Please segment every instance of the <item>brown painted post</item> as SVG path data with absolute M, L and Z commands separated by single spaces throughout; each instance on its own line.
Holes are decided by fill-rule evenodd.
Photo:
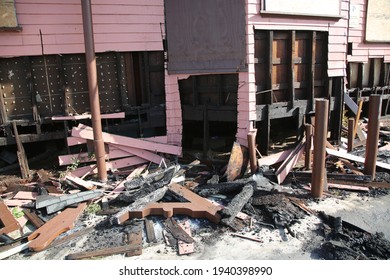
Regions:
M 82 14 L 84 34 L 85 51 L 88 79 L 89 98 L 91 110 L 91 115 L 94 138 L 94 143 L 96 160 L 98 171 L 98 176 L 101 181 L 107 181 L 107 173 L 105 159 L 105 149 L 102 134 L 102 128 L 100 110 L 100 104 L 98 86 L 97 75 L 96 60 L 94 42 L 94 37 L 92 20 L 91 1 L 89 0 L 81 0 L 82 6 Z
M 305 155 L 305 169 L 307 170 L 311 170 L 312 158 L 312 153 L 311 148 L 312 150 L 313 129 L 313 126 L 310 124 L 305 124 L 306 130 L 306 136 Z
M 373 179 L 375 176 L 377 155 L 378 151 L 379 129 L 379 121 L 381 114 L 382 96 L 380 95 L 374 94 L 369 97 L 368 130 L 367 137 L 365 158 L 364 167 L 364 175 L 370 175 Z
M 353 150 L 354 146 L 354 137 L 355 119 L 353 118 L 349 118 L 348 121 L 348 140 L 347 151 L 350 152 Z
M 256 139 L 257 129 L 254 130 L 249 132 L 247 135 L 248 146 L 250 163 L 251 172 L 252 174 L 256 173 L 257 169 L 256 150 Z
M 314 141 L 313 166 L 311 185 L 311 193 L 314 198 L 322 198 L 325 182 L 325 175 L 326 171 L 325 166 L 326 145 L 328 126 L 328 115 L 329 101 L 325 99 L 317 99 L 315 106 L 315 118 Z

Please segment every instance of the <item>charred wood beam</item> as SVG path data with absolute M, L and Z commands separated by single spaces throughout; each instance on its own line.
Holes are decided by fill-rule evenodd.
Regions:
M 252 196 L 254 192 L 254 187 L 250 184 L 246 184 L 242 189 L 240 193 L 236 195 L 226 207 L 220 211 L 221 217 L 222 217 L 221 222 L 223 224 L 229 226 L 231 225 L 233 221 L 236 216 L 242 209 Z
M 186 243 L 191 243 L 195 242 L 193 238 L 182 228 L 179 225 L 173 218 L 168 218 L 165 222 L 165 227 L 167 230 L 169 232 L 178 240 L 182 241 Z
M 141 246 L 137 245 L 122 245 L 124 246 L 119 246 L 108 248 L 100 249 L 92 251 L 83 252 L 71 254 L 67 255 L 66 259 L 69 260 L 77 260 L 96 257 L 107 256 L 117 254 L 122 254 L 126 253 L 127 254 L 135 251 L 139 251 Z
M 256 189 L 260 190 L 271 191 L 277 189 L 279 185 L 271 181 L 267 178 L 263 176 L 259 173 L 257 173 L 248 178 L 238 179 L 232 182 L 226 182 L 217 184 L 197 186 L 194 190 L 194 192 L 204 197 L 219 194 L 229 194 L 236 193 L 240 192 L 244 185 L 248 184 L 252 184 Z
M 115 202 L 119 201 L 128 203 L 132 203 L 141 198 L 144 197 L 158 189 L 169 184 L 173 177 L 176 170 L 176 166 L 174 165 L 170 167 L 161 171 L 154 172 L 145 178 L 140 177 L 131 180 L 124 183 L 126 190 L 120 194 L 117 198 L 112 201 L 116 201 Z
M 147 205 L 152 202 L 156 202 L 163 198 L 168 189 L 168 187 L 162 187 L 150 193 L 143 197 L 139 197 L 136 202 L 118 212 L 118 213 L 111 217 L 110 218 L 110 223 L 114 225 L 116 224 L 120 224 L 130 218 L 130 212 L 133 211 L 142 209 Z

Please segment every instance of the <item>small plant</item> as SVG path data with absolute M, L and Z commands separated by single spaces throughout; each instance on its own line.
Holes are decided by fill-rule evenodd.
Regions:
M 72 162 L 71 164 L 67 166 L 66 170 L 60 173 L 60 178 L 64 178 L 67 174 L 77 169 L 79 166 L 81 162 L 80 158 L 76 158 L 74 157 L 72 158 Z
M 101 206 L 99 204 L 93 203 L 91 205 L 90 203 L 86 209 L 86 212 L 91 215 L 93 215 L 97 213 L 97 212 L 101 210 Z
M 24 214 L 23 210 L 18 207 L 14 207 L 12 210 L 12 214 L 15 218 L 19 218 L 23 216 L 24 216 Z

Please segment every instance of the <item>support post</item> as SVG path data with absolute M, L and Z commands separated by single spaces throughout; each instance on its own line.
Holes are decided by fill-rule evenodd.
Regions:
M 378 150 L 379 130 L 379 121 L 381 114 L 382 96 L 380 95 L 374 94 L 370 96 L 369 101 L 368 129 L 367 138 L 365 158 L 364 167 L 364 174 L 371 176 L 372 180 L 375 176 L 376 166 L 376 162 Z
M 353 118 L 349 118 L 348 121 L 348 140 L 347 151 L 350 152 L 353 150 L 354 146 L 354 135 L 355 119 Z
M 21 175 L 23 179 L 29 179 L 30 177 L 30 172 L 27 158 L 26 156 L 24 147 L 20 138 L 15 120 L 14 120 L 12 124 L 13 124 L 13 128 L 15 139 L 17 146 L 17 155 L 21 172 Z
M 103 181 L 107 181 L 107 173 L 105 159 L 105 150 L 102 135 L 102 128 L 100 110 L 100 105 L 97 76 L 96 61 L 94 42 L 94 37 L 92 20 L 91 1 L 89 0 L 81 0 L 82 6 L 82 14 L 84 34 L 85 51 L 88 79 L 89 99 L 90 103 L 92 123 L 94 138 L 94 143 L 98 175 L 99 180 Z
M 314 141 L 313 166 L 312 178 L 311 182 L 311 193 L 314 198 L 322 198 L 325 182 L 325 165 L 326 145 L 328 126 L 328 115 L 329 101 L 326 99 L 317 99 L 315 105 L 315 118 Z
M 255 174 L 257 170 L 256 149 L 256 139 L 257 129 L 250 131 L 247 135 L 248 144 L 249 156 L 251 172 L 253 174 Z
M 305 169 L 307 170 L 311 170 L 312 157 L 312 153 L 311 151 L 312 147 L 313 131 L 313 126 L 310 124 L 305 124 L 306 132 L 306 136 L 305 155 Z

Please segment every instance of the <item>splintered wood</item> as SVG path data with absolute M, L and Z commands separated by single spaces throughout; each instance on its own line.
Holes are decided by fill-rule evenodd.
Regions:
M 107 170 L 113 170 L 137 165 L 150 162 L 158 164 L 166 160 L 161 156 L 158 153 L 168 154 L 177 156 L 182 154 L 182 148 L 179 146 L 171 145 L 166 143 L 167 137 L 155 137 L 148 139 L 141 139 L 117 135 L 103 132 L 103 141 L 105 142 L 106 150 L 106 166 Z M 68 139 L 68 145 L 76 145 L 87 144 L 94 140 L 93 130 L 90 126 L 80 125 L 72 129 L 72 135 Z M 59 156 L 59 165 L 70 165 L 76 163 L 85 163 L 95 161 L 92 150 L 87 153 L 86 152 L 75 154 Z M 72 171 L 73 176 L 84 178 L 87 175 L 97 173 L 97 168 L 95 164 L 91 164 L 86 166 L 78 168 Z
M 190 254 L 194 252 L 194 242 L 192 242 L 188 243 L 181 240 L 179 240 L 178 243 L 178 251 L 179 255 L 181 255 Z M 190 225 L 189 219 L 185 221 L 177 224 L 188 234 L 188 236 L 192 237 Z

